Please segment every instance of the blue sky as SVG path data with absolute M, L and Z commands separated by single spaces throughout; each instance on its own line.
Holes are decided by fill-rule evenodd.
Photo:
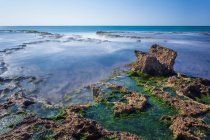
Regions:
M 210 25 L 210 0 L 0 0 L 0 25 Z

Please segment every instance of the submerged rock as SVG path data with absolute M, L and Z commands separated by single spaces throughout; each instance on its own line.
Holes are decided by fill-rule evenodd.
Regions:
M 133 66 L 134 70 L 139 70 L 145 73 L 152 75 L 169 75 L 174 74 L 174 70 L 173 68 L 177 54 L 176 52 L 170 49 L 157 45 L 153 45 L 150 49 L 149 53 L 147 53 L 139 51 L 135 51 L 135 54 L 137 58 L 137 60 Z

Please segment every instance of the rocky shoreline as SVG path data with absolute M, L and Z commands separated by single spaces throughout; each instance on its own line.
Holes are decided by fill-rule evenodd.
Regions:
M 148 53 L 138 51 L 134 51 L 137 59 L 134 63 L 130 65 L 130 69 L 124 73 L 138 85 L 136 86 L 142 90 L 140 91 L 131 90 L 127 87 L 113 83 L 107 82 L 100 84 L 96 84 L 92 87 L 94 98 L 94 103 L 86 105 L 76 105 L 63 108 L 58 107 L 58 112 L 50 117 L 41 117 L 32 113 L 28 108 L 32 105 L 37 104 L 37 99 L 26 97 L 23 92 L 19 91 L 9 96 L 2 102 L 0 102 L 0 125 L 1 128 L 0 139 L 4 140 L 11 139 L 88 139 L 92 140 L 94 139 L 131 140 L 144 139 L 142 135 L 133 134 L 128 130 L 127 132 L 117 131 L 109 131 L 103 124 L 103 120 L 101 123 L 96 121 L 88 116 L 88 110 L 92 107 L 103 105 L 111 110 L 110 115 L 114 118 L 124 118 L 124 120 L 132 114 L 141 114 L 146 112 L 151 109 L 151 98 L 156 98 L 153 100 L 158 100 L 170 109 L 171 107 L 175 115 L 169 115 L 162 113 L 158 121 L 160 122 L 167 123 L 167 128 L 173 135 L 172 139 L 200 140 L 202 139 L 210 139 L 210 122 L 205 122 L 205 118 L 209 119 L 210 107 L 210 81 L 206 79 L 186 76 L 175 72 L 173 68 L 177 54 L 175 51 L 158 45 L 153 45 Z M 24 79 L 34 82 L 39 82 L 36 78 L 29 77 L 27 78 L 17 79 L 16 84 L 20 81 Z M 42 102 L 41 102 L 46 110 L 52 110 L 55 106 Z M 14 119 L 1 123 L 7 117 L 13 117 Z M 6 82 L 6 79 L 1 79 L 1 82 Z M 141 132 L 145 130 L 137 130 Z

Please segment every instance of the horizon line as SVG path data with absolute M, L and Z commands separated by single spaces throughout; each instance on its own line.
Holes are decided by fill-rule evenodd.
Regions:
M 123 27 L 127 26 L 128 27 L 139 27 L 143 26 L 141 27 L 145 26 L 143 27 L 147 26 L 150 27 L 154 26 L 153 27 L 157 26 L 172 27 L 210 27 L 210 25 L 0 25 L 0 27 L 12 27 L 16 26 L 16 27 L 20 26 L 18 27 L 25 26 L 30 26 L 28 27 L 33 26 L 70 26 L 68 27 L 72 26 L 76 26 L 74 27 L 79 26 L 77 27 L 82 26 L 88 26 L 86 27 L 90 26 L 94 27 L 95 26 L 108 26 L 106 27 L 112 26 L 116 26 L 121 27 L 119 26 Z

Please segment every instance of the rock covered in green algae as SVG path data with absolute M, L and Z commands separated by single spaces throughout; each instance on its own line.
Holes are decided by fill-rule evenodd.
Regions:
M 87 110 L 85 110 L 84 116 L 95 120 L 101 123 L 106 128 L 110 130 L 118 130 L 131 132 L 138 135 L 138 136 L 146 139 L 150 139 L 152 140 L 164 138 L 167 139 L 172 139 L 172 135 L 169 129 L 166 125 L 161 123 L 159 120 L 162 115 L 171 115 L 175 113 L 173 109 L 156 99 L 152 97 L 148 97 L 148 95 L 144 95 L 143 91 L 137 93 L 137 89 L 136 94 L 144 96 L 147 96 L 148 101 L 146 108 L 142 111 L 134 110 L 134 112 L 128 112 L 126 113 L 122 112 L 123 114 L 115 117 L 113 107 L 116 102 L 120 102 L 129 103 L 123 99 L 123 96 L 130 95 L 135 92 L 130 89 L 128 91 L 125 87 L 127 87 L 129 83 L 128 83 L 123 87 L 118 85 L 112 85 L 108 87 L 112 87 L 111 91 L 113 91 L 110 93 L 106 93 L 105 102 L 103 99 L 102 101 L 95 105 L 90 106 Z M 116 98 L 113 102 L 113 99 L 109 97 L 111 96 L 112 97 L 117 94 L 118 97 L 118 94 L 123 95 Z M 138 105 L 139 102 L 134 102 L 136 103 L 131 103 L 134 105 Z M 131 84 L 135 84 L 134 80 Z M 128 77 L 124 79 L 129 79 L 129 77 Z
M 138 111 L 142 111 L 143 109 L 146 105 L 147 100 L 145 96 L 138 93 L 133 93 L 129 94 L 125 95 L 124 94 L 123 99 L 126 99 L 127 101 L 126 103 L 122 102 L 115 102 L 113 108 L 115 117 L 116 116 L 118 116 L 123 113 L 127 113 L 125 114 L 132 113 Z
M 178 116 L 174 118 L 173 121 L 172 126 L 171 124 L 170 128 L 173 132 L 177 139 L 195 140 L 199 140 L 204 139 L 207 137 L 209 138 L 209 136 L 206 136 L 206 133 L 210 131 L 210 126 L 204 123 L 203 120 L 204 119 L 189 117 Z M 193 130 L 193 128 L 197 128 L 197 130 Z
M 203 114 L 208 112 L 209 110 L 210 112 L 210 106 L 203 104 L 190 100 L 181 100 L 181 99 L 176 97 L 172 97 L 168 92 L 165 92 L 160 90 L 158 91 L 159 90 L 155 90 L 150 93 L 152 94 L 166 102 L 171 105 L 175 107 L 176 108 L 181 110 L 181 114 L 189 116 L 193 115 L 194 116 Z
M 157 45 L 153 45 L 150 49 L 149 53 L 147 53 L 139 51 L 135 51 L 135 54 L 137 58 L 137 60 L 134 65 L 133 67 L 135 70 L 139 70 L 145 73 L 152 75 L 170 75 L 174 73 L 173 67 L 174 65 L 177 54 L 176 52 L 170 49 Z
M 146 79 L 149 80 L 153 79 L 153 83 L 157 83 L 157 82 L 161 84 L 161 86 L 159 86 L 142 81 L 143 78 L 141 78 L 142 74 L 139 75 L 130 73 L 131 76 L 135 76 L 134 79 L 139 83 L 148 89 L 149 93 L 160 99 L 179 110 L 179 115 L 171 117 L 162 117 L 163 121 L 164 120 L 168 118 L 171 123 L 170 129 L 171 129 L 176 139 L 196 139 L 196 140 L 209 138 L 209 134 L 207 133 L 210 129 L 209 130 L 210 126 L 202 121 L 203 119 L 203 115 L 207 114 L 210 110 L 210 106 L 206 104 L 198 103 L 197 101 L 190 98 L 185 95 L 187 94 L 176 94 L 183 89 L 177 88 L 179 84 L 183 84 L 181 82 L 175 86 L 175 85 L 171 84 L 171 79 L 172 77 L 166 77 L 162 79 L 153 77 L 151 78 Z M 195 83 L 192 81 L 196 81 L 196 79 L 197 78 L 182 77 L 179 74 L 179 79 L 186 78 L 191 81 L 187 81 L 190 83 Z M 174 89 L 176 95 L 175 96 L 169 92 L 164 90 L 166 87 L 170 87 L 170 88 Z M 197 127 L 200 129 L 204 129 L 206 130 L 201 132 L 197 131 L 191 130 L 191 127 Z M 203 88 L 198 88 L 195 92 L 199 92 L 196 94 L 200 94 Z M 187 84 L 185 85 L 188 86 L 193 86 L 189 84 Z M 199 82 L 199 77 L 197 79 Z M 181 97 L 185 97 L 186 98 L 181 98 Z M 173 80 L 175 76 L 173 76 L 173 78 Z
M 113 91 L 117 91 L 122 94 L 124 94 L 124 95 L 121 100 L 125 100 L 125 102 L 119 101 L 112 103 L 114 104 L 113 106 L 114 114 L 115 116 L 119 116 L 121 114 L 127 113 L 126 114 L 132 113 L 138 111 L 142 111 L 145 106 L 146 106 L 147 100 L 145 96 L 136 92 L 132 92 L 125 88 L 125 87 L 109 83 L 108 85 L 107 83 L 107 87 L 113 90 Z
M 184 95 L 195 100 L 196 98 L 200 98 L 202 95 L 206 96 L 210 96 L 210 90 L 208 86 L 210 85 L 205 79 L 197 78 L 188 77 L 179 75 L 180 76 L 173 76 L 168 78 L 168 86 L 173 88 L 176 89 L 177 93 L 183 95 Z

